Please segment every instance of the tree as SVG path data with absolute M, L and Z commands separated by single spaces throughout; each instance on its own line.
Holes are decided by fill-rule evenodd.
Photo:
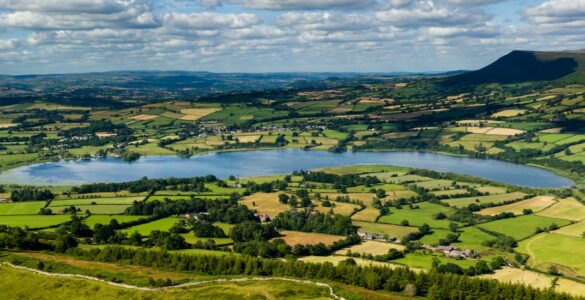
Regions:
M 279 202 L 283 204 L 288 204 L 289 200 L 289 196 L 287 194 L 281 193 L 280 195 L 279 193 L 278 199 L 279 197 Z
M 458 224 L 454 223 L 450 223 L 449 225 L 449 229 L 453 232 L 457 232 L 458 228 Z

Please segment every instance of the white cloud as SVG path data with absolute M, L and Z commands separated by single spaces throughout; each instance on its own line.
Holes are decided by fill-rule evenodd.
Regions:
M 217 7 L 225 4 L 236 5 L 240 5 L 249 8 L 271 10 L 316 10 L 339 9 L 362 9 L 370 7 L 377 3 L 375 0 L 200 0 L 200 5 L 207 7 Z

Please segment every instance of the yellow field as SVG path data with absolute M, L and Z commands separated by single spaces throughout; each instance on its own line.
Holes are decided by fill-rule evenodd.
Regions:
M 339 202 L 329 201 L 336 207 L 323 207 L 320 202 L 314 201 L 315 206 L 316 204 L 315 209 L 323 213 L 328 213 L 331 209 L 336 214 L 347 216 L 351 215 L 353 213 L 354 209 L 359 209 L 359 206 L 355 205 L 355 204 Z
M 135 116 L 129 118 L 131 119 L 141 121 L 150 120 L 155 119 L 159 117 L 158 115 L 140 114 L 141 115 L 137 115 Z
M 479 134 L 494 135 L 511 136 L 521 134 L 526 132 L 522 130 L 508 128 L 492 127 L 466 127 L 466 132 L 470 133 Z
M 281 212 L 288 211 L 290 208 L 290 206 L 283 204 L 278 201 L 278 197 L 279 193 L 256 193 L 249 196 L 244 197 L 241 201 L 241 203 L 247 206 L 251 210 L 255 210 L 261 213 L 266 213 L 272 218 L 279 214 Z
M 360 244 L 351 246 L 347 248 L 341 249 L 335 252 L 336 255 L 346 255 L 350 250 L 352 254 L 353 253 L 364 253 L 374 255 L 374 256 L 387 254 L 390 249 L 395 249 L 401 251 L 406 248 L 402 245 L 382 242 L 374 241 L 365 241 Z
M 15 127 L 19 125 L 20 124 L 10 123 L 0 123 L 0 128 L 6 128 Z
M 560 199 L 558 203 L 542 211 L 537 213 L 539 215 L 549 217 L 565 219 L 569 220 L 578 221 L 585 219 L 585 205 L 573 198 L 567 198 L 565 199 Z
M 337 197 L 341 196 L 345 197 L 346 196 L 353 200 L 359 200 L 363 201 L 366 205 L 370 204 L 373 199 L 375 195 L 371 193 L 350 193 L 346 194 L 336 193 L 323 193 L 321 194 L 322 198 L 323 198 L 327 196 L 329 200 L 335 200 Z
M 190 109 L 183 109 L 179 111 L 184 115 L 178 119 L 182 119 L 181 120 L 193 121 L 197 120 L 203 117 L 218 111 L 221 109 L 219 108 L 194 108 Z
M 278 239 L 282 239 L 289 245 L 293 246 L 298 244 L 305 245 L 315 245 L 321 243 L 328 245 L 332 244 L 337 241 L 345 239 L 345 237 L 326 234 L 308 232 L 288 231 L 282 231 L 279 233 L 283 236 L 276 238 Z
M 260 137 L 260 135 L 237 135 L 239 136 L 234 136 L 242 143 L 253 143 L 257 141 Z
M 508 191 L 504 188 L 491 186 L 485 186 L 483 187 L 477 187 L 476 189 L 481 192 L 484 193 L 489 193 L 490 195 L 497 194 L 502 194 L 507 192 Z
M 546 289 L 551 287 L 553 278 L 543 274 L 531 271 L 505 267 L 505 268 L 496 270 L 494 274 L 490 274 L 479 276 L 483 278 L 495 279 L 502 282 L 522 284 L 541 289 Z M 563 278 L 559 278 L 554 288 L 555 291 L 562 292 L 578 296 L 582 296 L 585 295 L 585 284 Z
M 506 205 L 501 206 L 497 206 L 484 209 L 476 213 L 483 215 L 496 215 L 505 212 L 510 212 L 518 215 L 522 214 L 524 209 L 530 209 L 535 212 L 542 210 L 554 204 L 555 204 L 555 197 L 551 196 L 536 196 L 536 197 Z
M 585 232 L 585 221 L 583 221 L 567 226 L 561 228 L 561 229 L 554 231 L 554 233 L 562 234 L 572 236 L 578 237 L 582 237 Z
M 357 221 L 375 222 L 378 217 L 380 214 L 379 210 L 375 208 L 369 206 L 364 209 L 353 215 L 351 219 Z
M 525 131 L 516 129 L 506 128 L 494 128 L 485 133 L 485 134 L 489 135 L 493 135 L 512 136 L 517 135 L 525 133 Z
M 496 118 L 501 117 L 514 117 L 524 113 L 528 111 L 527 110 L 521 109 L 506 109 L 508 110 L 503 110 L 496 113 L 492 114 L 492 117 Z
M 349 258 L 345 256 L 307 256 L 298 259 L 301 261 L 313 263 L 322 263 L 329 262 L 335 265 Z M 397 267 L 402 267 L 401 265 L 388 263 L 380 262 L 358 258 L 354 258 L 357 264 L 361 266 L 373 266 L 392 267 L 390 268 Z

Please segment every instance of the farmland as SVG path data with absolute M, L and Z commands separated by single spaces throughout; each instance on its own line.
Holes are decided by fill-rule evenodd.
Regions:
M 299 278 L 330 283 L 347 299 L 397 299 L 413 295 L 427 297 L 430 293 L 459 291 L 458 298 L 476 298 L 493 290 L 521 292 L 523 288 L 491 282 L 467 282 L 469 277 L 521 283 L 542 289 L 554 286 L 554 291 L 585 295 L 585 269 L 581 257 L 585 219 L 585 86 L 574 82 L 492 83 L 467 90 L 442 83 L 446 77 L 366 75 L 310 75 L 321 78 L 270 85 L 270 89 L 231 89 L 243 75 L 233 75 L 231 82 L 208 89 L 188 87 L 171 91 L 163 86 L 146 94 L 115 85 L 103 95 L 90 94 L 94 102 L 80 100 L 86 93 L 81 91 L 65 101 L 58 96 L 0 105 L 0 171 L 10 171 L 0 187 L 0 247 L 2 260 L 50 272 L 78 273 L 145 287 L 163 287 L 197 280 L 254 276 Z M 29 284 L 45 291 L 46 298 L 109 297 L 146 298 L 214 298 L 316 299 L 329 297 L 327 288 L 286 282 L 223 282 L 210 286 L 169 289 L 157 293 L 124 289 L 79 279 L 43 277 L 2 266 L 4 298 L 35 298 L 19 285 Z M 72 184 L 78 173 L 65 174 L 42 185 L 23 180 L 30 172 L 61 172 L 59 166 L 75 167 L 99 162 L 107 166 L 138 167 L 157 156 L 177 156 L 178 166 L 205 158 L 185 176 L 148 166 L 126 182 Z M 373 164 L 370 159 L 384 150 L 423 160 L 439 153 L 445 155 L 427 164 L 432 170 Z M 217 152 L 276 150 L 297 155 L 285 162 L 267 151 L 255 151 L 223 165 Z M 319 155 L 316 170 L 304 170 L 299 153 Z M 449 159 L 461 162 L 462 174 L 444 173 Z M 23 93 L 32 98 L 40 96 L 48 82 Z M 533 166 L 520 173 L 511 163 L 499 167 L 496 160 Z M 11 94 L 35 79 L 23 77 L 18 87 L 1 90 Z M 543 173 L 560 182 L 550 183 L 535 175 Z M 108 172 L 97 167 L 89 170 L 90 176 Z M 352 158 L 364 165 L 326 167 L 347 164 Z M 450 286 L 453 278 L 468 292 Z M 250 162 L 247 176 L 237 171 Z M 481 178 L 468 176 L 481 167 Z M 223 174 L 200 174 L 214 168 Z M 512 176 L 528 184 L 515 186 Z M 272 159 L 271 166 L 260 164 L 263 159 Z

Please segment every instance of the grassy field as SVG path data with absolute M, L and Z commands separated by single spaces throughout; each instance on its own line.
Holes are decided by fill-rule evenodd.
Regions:
M 556 231 L 553 232 L 555 233 L 562 234 L 577 237 L 584 237 L 585 231 L 585 221 L 582 221 L 568 226 L 566 226 Z
M 281 212 L 290 210 L 290 206 L 283 204 L 279 202 L 278 197 L 279 193 L 255 193 L 255 194 L 245 197 L 241 200 L 241 203 L 247 206 L 251 210 L 255 210 L 261 213 L 265 213 L 272 217 L 277 215 Z
M 535 234 L 538 227 L 543 229 L 547 228 L 553 224 L 560 226 L 568 225 L 570 222 L 563 219 L 558 219 L 534 215 L 528 215 L 512 218 L 504 219 L 478 225 L 480 227 L 487 230 L 511 236 L 517 240 L 522 240 Z
M 585 276 L 585 261 L 582 256 L 585 245 L 585 239 L 581 238 L 552 233 L 543 233 L 521 242 L 517 248 L 519 252 L 530 255 L 528 263 L 531 266 L 540 270 L 547 271 L 549 266 L 552 264 L 559 266 L 559 271 L 569 275 L 574 275 Z
M 76 208 L 82 212 L 89 211 L 93 214 L 104 215 L 109 215 L 122 214 L 129 205 L 77 205 Z M 59 213 L 60 209 L 66 208 L 64 207 L 50 207 L 54 210 L 54 213 Z
M 353 224 L 359 227 L 363 231 L 370 233 L 380 234 L 384 235 L 386 234 L 391 237 L 401 238 L 409 234 L 417 231 L 417 228 L 413 227 L 401 226 L 397 225 L 377 223 L 365 222 L 354 221 Z
M 475 227 L 465 227 L 461 230 L 462 232 L 458 239 L 461 242 L 454 243 L 454 246 L 464 249 L 483 250 L 490 248 L 481 244 L 486 241 L 495 239 L 495 236 L 487 233 Z
M 31 228 L 40 228 L 47 227 L 55 225 L 69 221 L 72 217 L 68 215 L 54 215 L 50 216 L 30 215 L 22 216 L 4 216 L 0 217 L 0 224 L 4 225 L 13 226 L 23 227 L 27 226 Z
M 495 273 L 480 276 L 483 278 L 495 279 L 502 282 L 514 283 L 527 285 L 541 289 L 545 289 L 553 287 L 553 281 L 554 277 L 531 271 L 514 268 L 503 268 L 495 271 Z M 558 278 L 554 287 L 554 291 L 571 294 L 577 296 L 585 295 L 585 284 L 564 278 Z
M 520 201 L 506 205 L 492 207 L 484 209 L 476 213 L 483 215 L 496 215 L 505 212 L 510 212 L 516 215 L 522 214 L 524 209 L 530 209 L 534 212 L 540 211 L 556 203 L 554 196 L 537 196 L 530 199 Z
M 486 204 L 490 203 L 497 204 L 502 203 L 508 201 L 512 201 L 516 200 L 521 199 L 526 196 L 526 194 L 519 192 L 512 193 L 493 195 L 484 196 L 470 197 L 450 199 L 443 201 L 451 206 L 456 207 L 465 207 L 471 204 Z
M 390 249 L 395 249 L 401 251 L 405 249 L 403 245 L 374 241 L 365 241 L 361 243 L 347 248 L 340 249 L 333 254 L 340 255 L 345 255 L 349 252 L 354 253 L 358 253 L 362 254 L 362 253 L 374 255 L 374 256 L 379 255 L 383 255 L 388 253 Z
M 352 216 L 352 220 L 359 221 L 371 222 L 375 222 L 378 218 L 380 215 L 380 210 L 370 206 L 368 206 L 364 209 L 363 209 Z
M 568 198 L 564 199 L 560 199 L 558 203 L 554 205 L 549 208 L 539 212 L 536 214 L 543 216 L 577 221 L 585 219 L 585 205 L 573 198 Z
M 434 228 L 448 228 L 450 221 L 444 219 L 442 220 L 437 220 L 433 219 L 434 215 L 440 212 L 447 213 L 451 211 L 450 208 L 440 205 L 427 202 L 423 202 L 421 203 L 415 203 L 420 207 L 417 209 L 411 209 L 406 206 L 401 209 L 396 209 L 394 208 L 390 209 L 391 213 L 387 215 L 380 217 L 379 222 L 382 223 L 394 224 L 398 225 L 402 223 L 403 220 L 407 220 L 411 226 L 421 226 L 425 223 Z
M 335 207 L 326 207 L 322 206 L 320 202 L 316 201 L 312 203 L 315 205 L 314 209 L 323 213 L 327 213 L 332 210 L 334 212 L 333 213 L 342 215 L 347 216 L 351 215 L 355 210 L 359 209 L 359 206 L 354 204 L 341 202 L 337 202 L 331 201 L 330 203 Z
M 289 245 L 293 246 L 298 244 L 307 245 L 313 245 L 321 243 L 328 245 L 338 241 L 342 240 L 346 237 L 326 234 L 308 232 L 288 231 L 282 230 L 284 231 L 280 231 L 281 236 L 276 239 L 282 239 Z
M 261 282 L 219 283 L 153 292 L 145 291 L 140 291 L 110 286 L 103 283 L 77 278 L 62 278 L 50 277 L 8 267 L 2 266 L 0 269 L 3 275 L 0 281 L 0 293 L 4 299 L 79 299 L 83 298 L 90 299 L 193 299 L 193 295 L 197 295 L 197 299 L 287 299 L 329 299 L 329 290 L 324 287 L 280 281 Z
M 28 215 L 40 213 L 39 212 L 41 208 L 45 207 L 46 202 L 42 201 L 31 201 L 27 202 L 22 202 L 4 203 L 0 204 L 0 215 Z
M 123 230 L 123 232 L 130 234 L 136 231 L 145 236 L 149 235 L 151 231 L 157 230 L 164 231 L 168 231 L 174 224 L 178 222 L 179 218 L 169 217 L 170 218 L 165 218 L 144 224 L 139 225 L 130 227 Z
M 109 224 L 111 220 L 116 219 L 119 223 L 123 223 L 132 221 L 144 218 L 144 216 L 139 216 L 119 215 L 91 215 L 91 216 L 83 221 L 86 224 L 91 228 L 94 228 L 95 224 Z
M 137 197 L 123 197 L 101 198 L 80 199 L 62 200 L 54 200 L 51 202 L 51 206 L 68 206 L 72 205 L 76 206 L 81 205 L 91 205 L 94 203 L 100 205 L 112 205 L 131 204 L 135 201 L 140 201 L 144 199 L 144 197 L 139 196 Z

